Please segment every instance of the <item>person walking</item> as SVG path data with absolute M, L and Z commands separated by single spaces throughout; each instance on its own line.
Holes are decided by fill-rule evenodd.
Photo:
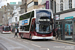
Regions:
M 17 32 L 18 32 L 16 28 L 15 29 L 15 33 L 14 37 L 17 36 L 18 38 Z
M 60 36 L 60 27 L 58 27 L 56 31 L 56 41 L 57 39 L 60 40 L 61 36 L 60 38 L 61 34 Z

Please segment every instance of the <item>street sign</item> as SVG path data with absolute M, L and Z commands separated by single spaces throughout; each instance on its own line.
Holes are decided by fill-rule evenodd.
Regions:
M 65 17 L 65 19 L 73 19 L 75 17 L 72 16 L 68 16 L 70 17 Z
M 16 2 L 10 2 L 10 4 L 16 4 Z
M 46 1 L 46 9 L 49 9 L 49 1 Z

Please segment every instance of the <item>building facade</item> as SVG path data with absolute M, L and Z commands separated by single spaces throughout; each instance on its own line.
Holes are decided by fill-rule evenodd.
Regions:
M 64 40 L 75 41 L 75 32 L 74 34 L 75 30 L 75 3 L 74 2 L 75 0 L 57 0 L 59 1 L 56 0 L 56 13 L 54 14 L 55 16 L 55 27 L 58 28 L 58 26 L 61 30 L 61 34 L 60 32 L 61 36 L 61 40 Z
M 75 2 L 74 4 L 75 0 L 56 0 L 56 12 L 59 12 L 67 10 L 74 8 L 75 8 Z
M 0 7 L 0 25 L 4 24 L 3 23 L 3 19 L 2 21 L 3 17 L 3 11 Z
M 27 0 L 22 0 L 22 5 L 20 5 L 21 9 L 20 14 L 27 12 Z
M 27 0 L 27 11 L 29 11 L 33 9 L 38 9 L 38 0 Z
M 50 9 L 54 12 L 52 13 L 56 13 L 56 1 L 54 0 L 38 0 L 38 9 L 47 9 L 47 1 L 49 1 L 49 9 Z
M 8 24 L 6 12 L 6 5 L 5 5 L 1 7 L 3 11 L 3 20 L 2 18 L 3 22 L 3 26 L 4 25 Z M 5 21 L 6 21 L 6 22 L 5 23 Z
M 19 15 L 20 7 L 19 7 L 14 10 L 13 11 L 12 15 L 13 13 L 13 15 L 11 19 L 10 18 L 9 23 L 13 25 L 14 27 L 16 23 L 17 25 L 19 22 L 19 17 L 20 13 Z
M 12 5 L 8 3 L 7 2 L 7 7 L 6 5 L 2 6 L 3 11 L 4 9 L 3 14 L 3 24 L 5 25 L 10 23 L 8 22 L 9 20 L 12 16 L 12 14 L 13 10 L 17 8 L 18 7 L 20 6 L 18 5 Z
M 9 24 L 8 21 L 11 16 L 12 18 L 12 14 L 13 8 L 11 8 L 11 7 L 8 2 L 6 7 L 6 5 L 2 6 L 3 11 L 4 9 L 3 16 L 3 23 L 4 25 Z

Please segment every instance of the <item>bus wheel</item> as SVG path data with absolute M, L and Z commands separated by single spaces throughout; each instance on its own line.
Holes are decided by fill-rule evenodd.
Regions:
M 22 40 L 24 38 L 22 33 L 21 36 Z
M 32 38 L 30 33 L 30 35 L 30 41 Z
M 30 36 L 30 40 L 34 41 L 34 38 L 33 40 L 31 34 Z

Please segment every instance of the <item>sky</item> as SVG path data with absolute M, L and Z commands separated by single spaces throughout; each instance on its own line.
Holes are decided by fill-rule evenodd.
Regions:
M 22 0 L 5 0 L 7 1 L 3 0 L 3 1 L 0 0 L 1 1 L 0 4 L 0 9 L 1 7 L 1 6 L 6 5 L 7 5 L 7 3 L 13 2 L 17 2 Z

